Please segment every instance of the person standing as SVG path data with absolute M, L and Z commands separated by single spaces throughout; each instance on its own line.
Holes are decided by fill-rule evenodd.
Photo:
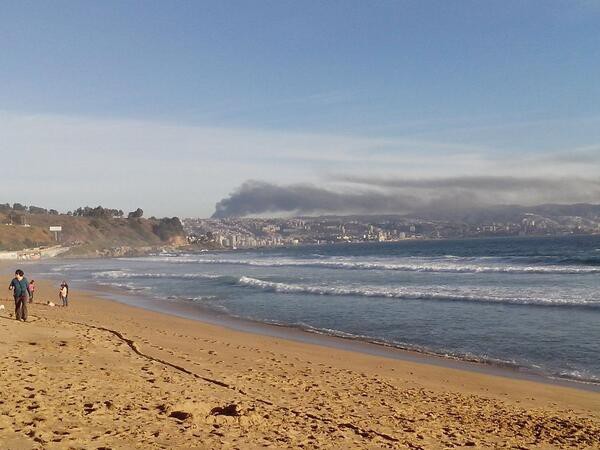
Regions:
M 59 292 L 59 298 L 62 302 L 62 307 L 67 307 L 68 305 L 68 284 L 64 280 L 61 284 Z
M 35 286 L 35 281 L 32 279 L 29 283 L 28 289 L 29 295 L 29 303 L 33 303 L 34 298 Z
M 28 312 L 27 309 L 27 304 L 29 300 L 29 295 L 28 291 L 29 283 L 27 279 L 26 279 L 22 270 L 19 269 L 15 271 L 15 276 L 9 286 L 9 290 L 12 290 L 15 302 L 15 319 L 21 321 L 27 321 Z

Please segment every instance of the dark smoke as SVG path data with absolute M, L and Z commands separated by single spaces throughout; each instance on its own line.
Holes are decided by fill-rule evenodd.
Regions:
M 335 180 L 344 182 L 347 186 L 336 190 L 308 184 L 280 185 L 257 181 L 247 181 L 228 197 L 217 203 L 213 218 L 236 217 L 274 213 L 309 214 L 319 213 L 406 214 L 412 213 L 428 217 L 467 211 L 472 209 L 498 205 L 532 205 L 546 203 L 600 202 L 600 180 L 574 178 L 568 179 L 497 177 L 460 177 L 429 179 L 403 179 L 359 177 L 339 177 Z M 348 184 L 356 186 L 349 189 Z
M 384 193 L 369 190 L 364 190 L 349 192 L 338 192 L 306 184 L 300 184 L 285 186 L 281 186 L 259 181 L 247 181 L 231 195 L 217 203 L 213 218 L 236 217 L 258 214 L 284 212 L 293 212 L 299 214 L 308 214 L 320 212 L 356 212 L 387 211 L 408 212 L 413 210 L 419 203 L 415 196 Z

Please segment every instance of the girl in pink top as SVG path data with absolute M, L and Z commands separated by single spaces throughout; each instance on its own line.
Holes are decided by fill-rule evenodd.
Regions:
M 29 294 L 29 303 L 32 303 L 33 301 L 35 289 L 35 281 L 32 279 L 29 284 L 28 288 Z

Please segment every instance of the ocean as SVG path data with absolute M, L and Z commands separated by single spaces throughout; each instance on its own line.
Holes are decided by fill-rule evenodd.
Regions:
M 42 262 L 27 269 L 31 276 L 47 276 L 68 280 L 72 286 L 111 286 L 111 292 L 126 292 L 119 300 L 164 311 L 187 310 L 297 328 L 315 333 L 331 335 L 452 358 L 479 362 L 544 376 L 600 384 L 600 236 L 566 236 L 420 241 L 353 244 L 178 254 L 162 254 L 146 257 L 97 260 L 58 260 Z

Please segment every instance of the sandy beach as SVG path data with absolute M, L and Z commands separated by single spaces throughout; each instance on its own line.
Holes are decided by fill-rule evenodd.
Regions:
M 13 320 L 13 303 L 8 290 L 0 297 L 6 309 L 0 311 L 0 441 L 3 449 L 60 448 L 203 448 L 358 448 L 541 448 L 600 448 L 600 393 L 573 388 L 363 354 L 243 332 L 135 308 L 73 290 L 69 308 L 45 306 L 46 300 L 58 301 L 55 285 L 37 279 L 38 288 L 28 324 Z

